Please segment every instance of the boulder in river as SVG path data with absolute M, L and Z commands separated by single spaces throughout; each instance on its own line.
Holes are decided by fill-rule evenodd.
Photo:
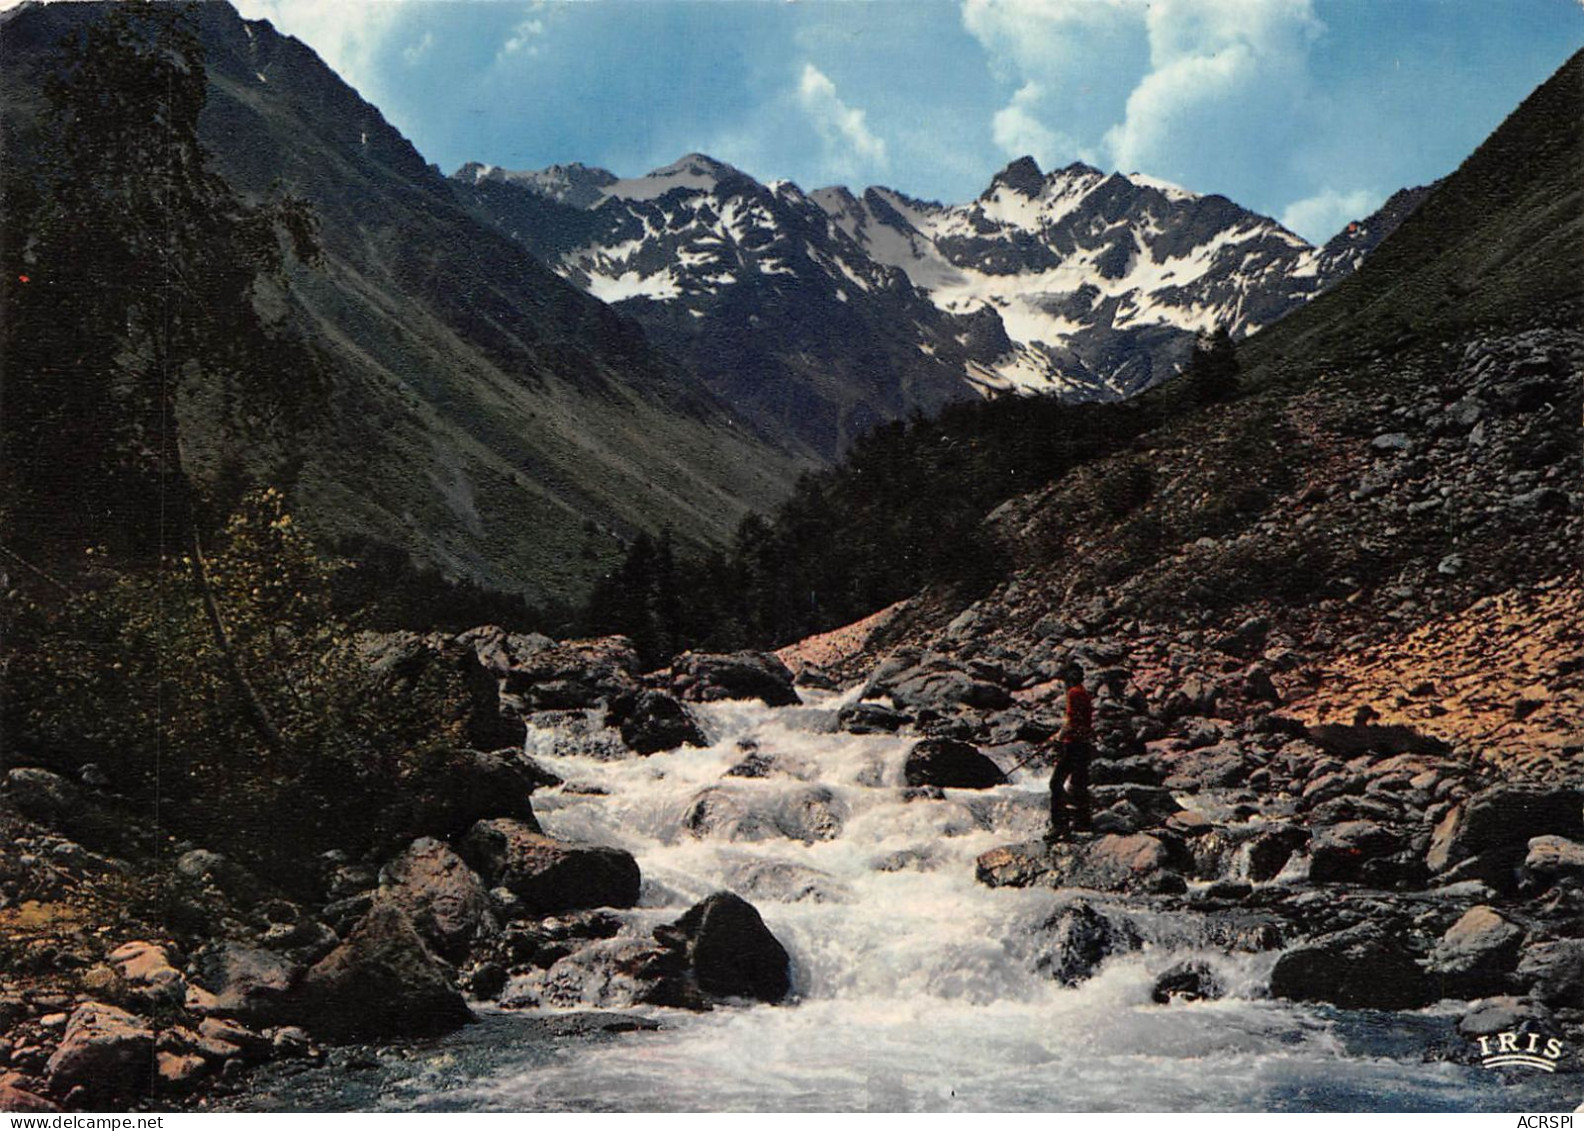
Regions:
M 801 700 L 794 686 L 793 672 L 774 653 L 746 651 L 725 654 L 698 653 L 690 651 L 677 656 L 672 663 L 672 689 L 681 699 L 695 701 L 711 701 L 733 699 L 757 699 L 770 706 L 787 706 L 800 704 Z
M 999 768 L 973 745 L 948 738 L 930 738 L 916 743 L 909 752 L 904 768 L 904 779 L 908 786 L 935 786 L 945 788 L 986 789 L 1002 783 L 1005 779 Z
M 685 746 L 704 747 L 708 741 L 697 722 L 678 699 L 663 692 L 650 689 L 631 696 L 621 697 L 611 702 L 607 721 L 617 727 L 626 746 L 640 755 L 648 755 Z
M 1178 963 L 1157 976 L 1151 994 L 1152 1000 L 1158 1004 L 1169 1004 L 1176 1001 L 1214 1000 L 1223 996 L 1224 990 L 1218 978 L 1205 962 L 1191 960 Z
M 338 1039 L 376 1039 L 433 1035 L 450 1031 L 473 1019 L 446 966 L 425 945 L 407 914 L 393 903 L 378 901 L 343 943 L 307 972 L 297 992 L 297 1013 L 312 1031 Z
M 1051 851 L 1051 873 L 1045 880 L 1053 886 L 1075 887 L 1114 892 L 1167 892 L 1184 890 L 1186 885 L 1179 873 L 1192 865 L 1192 856 L 1175 836 L 1139 833 L 1129 835 L 1108 834 L 1086 841 L 1057 843 Z
M 689 909 L 677 922 L 655 934 L 663 942 L 677 942 L 683 947 L 699 989 L 717 997 L 739 997 L 774 1003 L 782 1001 L 791 990 L 790 958 L 785 949 L 765 925 L 758 911 L 743 899 L 729 892 L 717 892 Z
M 641 879 L 638 865 L 629 852 L 609 847 L 580 845 L 553 839 L 520 822 L 507 819 L 480 821 L 470 830 L 461 847 L 463 855 L 491 887 L 504 887 L 516 897 L 521 915 L 536 915 L 598 907 L 632 907 L 638 900 Z
M 1345 1008 L 1399 1010 L 1420 1008 L 1436 1000 L 1436 990 L 1403 938 L 1372 922 L 1329 933 L 1282 953 L 1272 970 L 1270 984 L 1272 996 L 1291 1000 L 1328 1002 Z
M 1077 902 L 1054 913 L 1039 929 L 1035 969 L 1067 986 L 1076 985 L 1093 975 L 1106 958 L 1137 949 L 1143 944 L 1140 936 L 1127 919 L 1103 913 L 1087 902 Z
M 976 880 L 990 887 L 1006 887 L 1021 888 L 1043 883 L 1052 871 L 1050 858 L 1045 845 L 1038 841 L 1000 846 L 986 851 L 979 856 L 976 863 Z

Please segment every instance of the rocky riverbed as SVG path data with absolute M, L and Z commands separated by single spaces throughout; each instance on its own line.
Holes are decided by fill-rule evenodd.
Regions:
M 114 794 L 34 767 L 9 770 L 4 801 L 14 837 L 6 858 L 5 1104 L 14 1110 L 119 1106 L 816 1106 L 820 1094 L 856 1106 L 1064 1106 L 1079 1092 L 1020 1087 L 997 1067 L 946 1056 L 940 1069 L 963 1089 L 919 1090 L 925 1047 L 899 1052 L 897 1011 L 965 1040 L 1096 1041 L 1124 1060 L 1153 1048 L 1145 1032 L 1181 1014 L 1207 1072 L 1229 1071 L 1229 1024 L 1258 1058 L 1296 1043 L 1307 1066 L 1273 1092 L 1228 1092 L 1227 1106 L 1293 1106 L 1325 1074 L 1356 1072 L 1385 1088 L 1378 1106 L 1497 1106 L 1545 1087 L 1536 1071 L 1484 1069 L 1479 1038 L 1509 1033 L 1560 1041 L 1555 1073 L 1577 1072 L 1584 1019 L 1584 792 L 1562 775 L 1508 782 L 1448 743 L 1399 723 L 1306 724 L 1279 704 L 1283 672 L 1241 659 L 1216 674 L 1177 671 L 1172 639 L 1140 634 L 1115 657 L 1098 638 L 1016 669 L 903 650 L 842 695 L 812 668 L 803 687 L 775 655 L 688 656 L 646 675 L 621 639 L 561 643 L 484 628 L 458 638 L 401 636 L 367 640 L 369 662 L 405 672 L 462 656 L 491 681 L 473 730 L 519 735 L 513 747 L 458 758 L 443 822 L 378 857 L 304 860 L 316 879 L 287 898 L 239 864 L 194 844 L 169 845 L 162 867 L 92 853 L 60 831 Z M 1056 666 L 1075 655 L 1089 664 L 1103 745 L 1095 767 L 1095 834 L 1046 846 L 1039 745 L 1057 721 Z M 700 1056 L 737 1091 L 601 1099 L 581 1084 L 626 1071 L 623 1048 Z M 861 1087 L 827 1064 L 823 1084 L 793 1095 L 786 1077 L 822 1071 L 783 1043 L 815 1018 L 857 1036 L 879 1066 Z M 722 1049 L 761 1039 L 759 1094 Z M 1214 1107 L 1171 1073 L 1137 1095 Z M 1390 1010 L 1391 1041 L 1357 1019 Z M 333 1083 L 359 1064 L 369 1086 Z M 454 1031 L 518 1034 L 481 1043 Z M 1116 1009 L 1133 1019 L 1101 1038 Z

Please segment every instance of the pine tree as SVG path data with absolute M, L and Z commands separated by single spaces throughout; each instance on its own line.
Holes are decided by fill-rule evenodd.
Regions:
M 1219 326 L 1209 335 L 1201 334 L 1196 343 L 1185 373 L 1185 377 L 1191 393 L 1198 403 L 1205 404 L 1226 400 L 1237 392 L 1239 385 L 1240 364 L 1237 358 L 1235 345 L 1226 326 Z

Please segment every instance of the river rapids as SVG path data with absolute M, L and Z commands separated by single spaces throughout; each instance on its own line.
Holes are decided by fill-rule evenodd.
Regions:
M 901 770 L 912 739 L 835 732 L 842 697 L 805 692 L 805 706 L 778 708 L 733 701 L 698 708 L 712 745 L 618 761 L 573 755 L 555 731 L 530 731 L 527 750 L 568 784 L 534 795 L 535 810 L 549 835 L 624 848 L 636 856 L 644 878 L 640 905 L 622 914 L 626 933 L 645 935 L 714 891 L 730 889 L 751 901 L 792 957 L 793 996 L 786 1004 L 724 1007 L 705 1014 L 637 1007 L 660 1028 L 579 1039 L 546 1039 L 542 1022 L 568 1011 L 479 1005 L 480 1023 L 446 1039 L 368 1053 L 355 1073 L 325 1068 L 270 1078 L 249 1102 L 259 1108 L 463 1111 L 558 1110 L 804 1111 L 1571 1110 L 1577 1102 L 1577 1076 L 1501 1071 L 1449 1061 L 1436 1052 L 1458 1045 L 1455 1006 L 1407 1013 L 1352 1012 L 1272 1000 L 1265 991 L 1274 953 L 1231 954 L 1196 942 L 1192 929 L 1140 901 L 1117 900 L 1144 938 L 1143 947 L 1107 959 L 1091 977 L 1069 987 L 1039 972 L 1043 925 L 1074 893 L 985 887 L 974 879 L 976 856 L 997 845 L 1039 837 L 1047 820 L 1045 773 L 1023 769 L 998 788 L 906 800 Z M 1158 974 L 1187 958 L 1206 962 L 1226 993 L 1220 1000 L 1156 1004 L 1150 995 Z M 722 776 L 750 754 L 773 768 L 764 778 Z M 583 1008 L 628 1008 L 593 979 Z M 698 797 L 719 789 L 713 820 L 700 828 Z M 532 1002 L 532 987 L 509 987 L 502 1000 Z

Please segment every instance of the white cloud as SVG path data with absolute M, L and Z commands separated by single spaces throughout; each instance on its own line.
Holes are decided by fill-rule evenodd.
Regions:
M 1008 105 L 995 113 L 992 119 L 992 139 L 1001 150 L 1013 157 L 1031 155 L 1042 168 L 1048 169 L 1075 155 L 1090 161 L 1091 155 L 1070 136 L 1045 125 L 1038 115 L 1038 106 L 1047 94 L 1039 83 L 1030 82 L 1019 88 Z
M 1318 193 L 1288 205 L 1279 218 L 1283 226 L 1318 245 L 1337 233 L 1350 221 L 1363 218 L 1375 211 L 1383 202 L 1385 196 L 1373 190 L 1361 189 L 1345 192 L 1328 187 Z
M 1269 121 L 1297 99 L 1305 82 L 1307 48 L 1322 29 L 1309 0 L 962 0 L 963 26 L 984 46 L 992 72 L 1019 85 L 1009 104 L 992 117 L 992 139 L 1005 150 L 1016 137 L 1020 153 L 1058 138 L 1070 153 L 1084 145 L 1102 152 L 1111 166 L 1171 176 L 1226 141 L 1246 141 L 1229 135 L 1241 121 Z M 1116 101 L 1097 100 L 1088 93 L 1097 81 L 1106 84 Z
M 812 63 L 806 63 L 798 87 L 798 102 L 818 130 L 836 167 L 849 168 L 855 163 L 884 167 L 887 161 L 885 140 L 870 131 L 866 124 L 864 111 L 849 106 L 841 100 L 833 82 Z
M 964 0 L 962 10 L 963 26 L 988 50 L 993 65 L 1005 76 L 1037 80 L 1044 73 L 1070 62 L 1081 49 L 1083 36 L 1142 18 L 1148 9 L 1148 0 Z
M 524 54 L 530 57 L 537 56 L 543 48 L 540 42 L 546 31 L 545 22 L 536 16 L 531 16 L 518 23 L 502 46 L 501 56 Z
M 403 4 L 370 0 L 340 0 L 332 4 L 320 0 L 236 0 L 236 7 L 246 19 L 269 19 L 278 31 L 294 36 L 307 44 L 350 85 L 371 101 L 376 98 L 379 74 L 375 57 L 396 28 L 402 16 Z
M 1233 127 L 1234 118 L 1258 116 L 1291 95 L 1302 83 L 1307 45 L 1321 29 L 1308 0 L 1155 0 L 1144 16 L 1149 40 L 1151 69 L 1129 96 L 1124 120 L 1107 131 L 1104 143 L 1119 168 L 1147 170 L 1167 166 L 1182 147 L 1204 144 L 1195 134 Z

